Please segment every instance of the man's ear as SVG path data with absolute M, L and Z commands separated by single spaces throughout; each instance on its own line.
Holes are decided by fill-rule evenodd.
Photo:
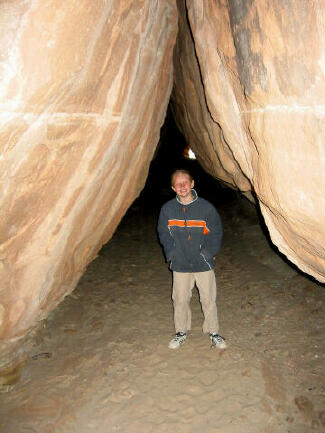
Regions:
M 192 180 L 191 187 L 192 189 L 194 186 L 194 180 Z
M 176 192 L 175 188 L 173 187 L 175 186 L 171 186 L 172 190 L 175 192 Z

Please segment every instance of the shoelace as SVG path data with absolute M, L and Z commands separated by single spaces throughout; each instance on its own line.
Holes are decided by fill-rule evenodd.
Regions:
M 186 338 L 186 334 L 184 333 L 177 333 L 174 338 L 175 341 L 179 341 Z
M 210 337 L 212 341 L 215 341 L 219 343 L 223 342 L 225 340 L 222 337 L 217 334 L 210 334 L 212 335 Z

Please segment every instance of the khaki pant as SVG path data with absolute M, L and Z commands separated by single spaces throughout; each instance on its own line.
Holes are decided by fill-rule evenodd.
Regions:
M 192 295 L 192 289 L 196 283 L 200 297 L 200 301 L 204 315 L 203 332 L 206 333 L 218 333 L 219 327 L 218 323 L 216 299 L 217 291 L 215 275 L 213 270 L 194 273 L 183 273 L 173 271 L 173 291 L 172 296 L 174 308 L 174 316 L 175 332 L 186 332 L 191 329 L 191 314 L 190 303 Z

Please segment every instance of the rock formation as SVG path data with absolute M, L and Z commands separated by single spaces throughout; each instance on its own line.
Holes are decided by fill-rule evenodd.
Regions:
M 325 97 L 325 27 L 324 23 L 325 9 L 324 2 L 284 2 L 277 0 L 270 2 L 229 0 L 223 1 L 179 0 L 179 31 L 174 57 L 175 70 L 173 102 L 175 116 L 178 124 L 203 167 L 210 173 L 230 186 L 240 189 L 247 197 L 258 201 L 273 242 L 297 266 L 320 281 L 325 281 L 325 135 L 324 131 Z
M 37 0 L 30 1 L 4 0 L 0 6 L 0 51 L 1 55 L 0 74 L 1 217 L 0 248 L 0 367 L 13 357 L 25 336 L 74 288 L 89 262 L 93 260 L 101 246 L 109 240 L 124 213 L 143 188 L 151 159 L 158 141 L 172 86 L 172 53 L 177 31 L 177 12 L 174 0 L 155 1 L 111 0 L 82 0 L 65 2 Z
M 324 22 L 325 10 L 323 2 L 292 1 L 182 0 L 152 0 L 85 0 L 60 2 L 53 0 L 3 0 L 0 5 L 0 156 L 1 199 L 0 233 L 0 369 L 16 356 L 24 338 L 76 285 L 87 265 L 110 238 L 123 215 L 143 187 L 164 119 L 171 90 L 173 73 L 172 56 L 177 30 L 177 5 L 179 12 L 179 33 L 174 55 L 174 79 L 173 108 L 177 122 L 203 167 L 215 177 L 259 203 L 273 242 L 293 262 L 320 281 L 325 281 L 325 214 L 324 85 L 325 57 Z

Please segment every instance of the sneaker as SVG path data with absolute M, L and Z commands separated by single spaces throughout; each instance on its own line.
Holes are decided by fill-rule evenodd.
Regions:
M 215 333 L 211 334 L 210 335 L 210 339 L 212 344 L 211 345 L 216 347 L 220 349 L 224 349 L 228 346 L 227 345 L 224 338 L 219 335 Z
M 179 333 L 176 333 L 174 338 L 170 341 L 168 347 L 171 349 L 175 349 L 179 348 L 182 343 L 186 340 L 187 334 L 182 332 L 177 332 Z

